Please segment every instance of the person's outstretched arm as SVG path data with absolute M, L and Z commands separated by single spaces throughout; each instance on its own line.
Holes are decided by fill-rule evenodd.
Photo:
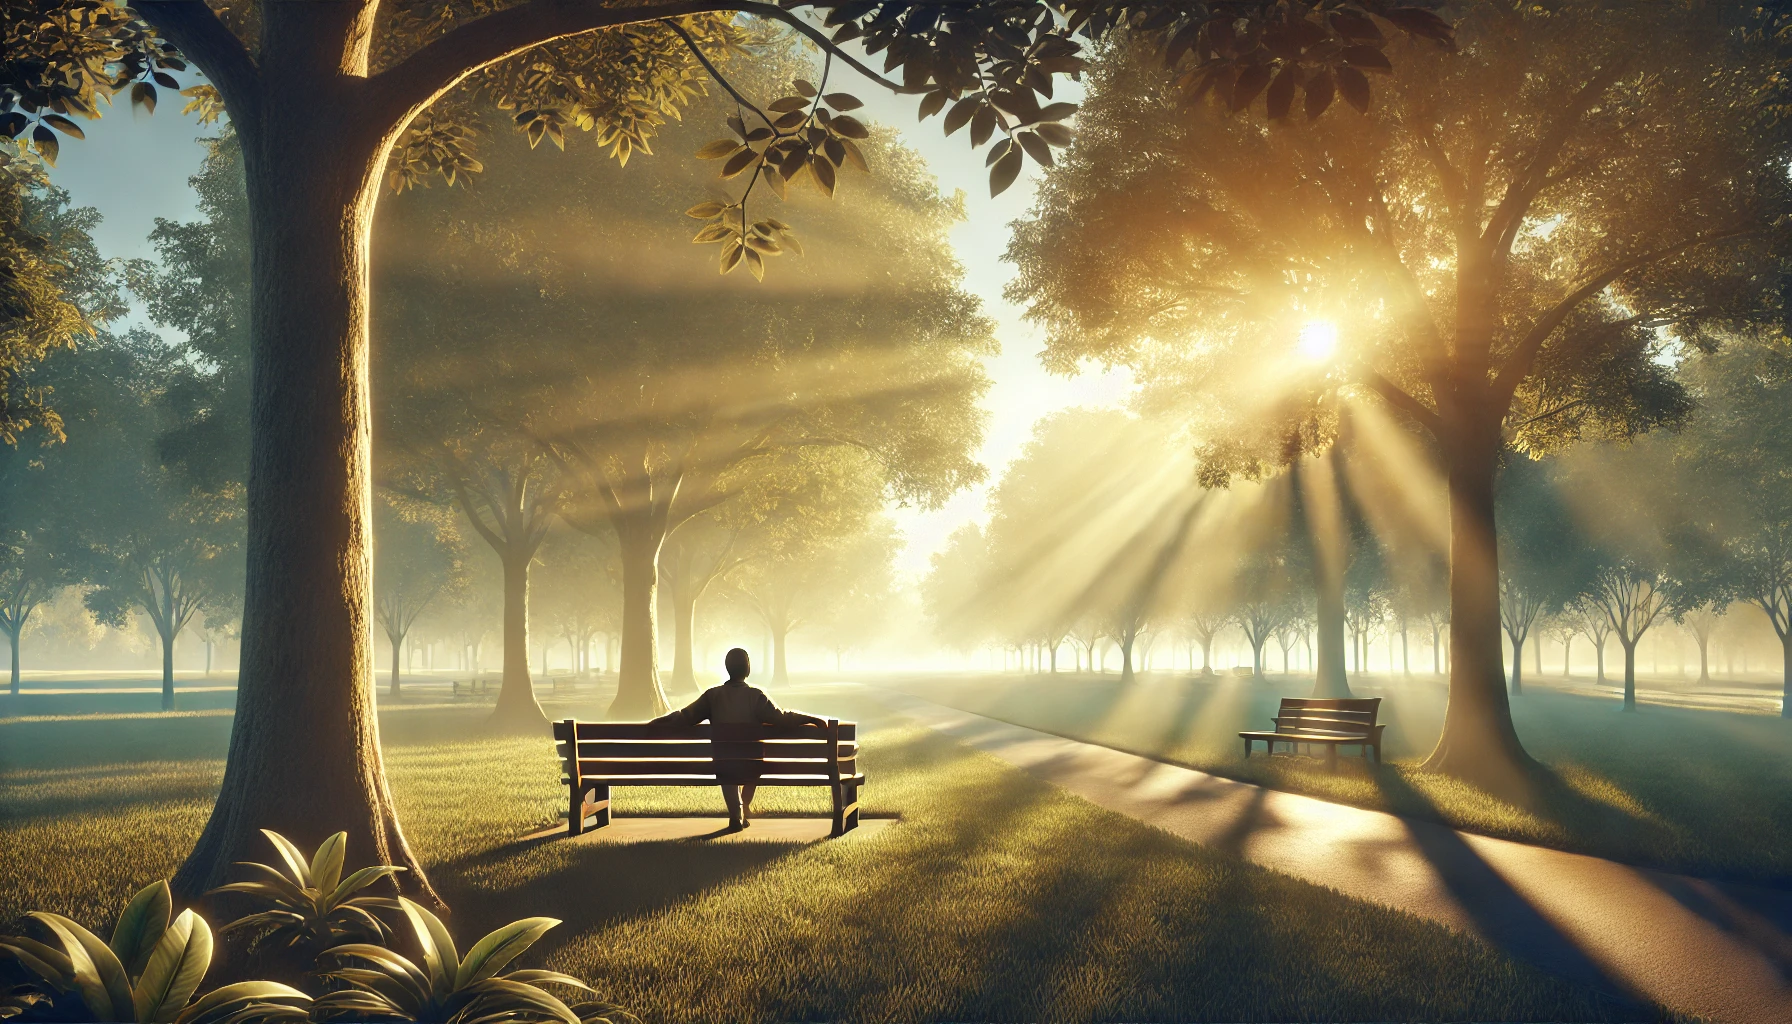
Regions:
M 672 727 L 686 727 L 698 724 L 710 717 L 709 694 L 707 690 L 685 708 L 672 711 L 648 722 L 649 726 Z
M 786 711 L 780 708 L 767 696 L 761 690 L 760 697 L 759 719 L 764 724 L 773 725 L 825 727 L 827 723 L 824 719 L 793 711 Z

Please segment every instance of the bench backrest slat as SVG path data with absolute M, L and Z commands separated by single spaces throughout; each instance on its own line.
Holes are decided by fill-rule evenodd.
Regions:
M 1334 732 L 1356 734 L 1374 733 L 1381 698 L 1282 698 L 1275 721 L 1279 731 L 1297 731 Z
M 649 726 L 643 723 L 598 723 L 563 720 L 554 723 L 554 737 L 570 783 L 581 779 L 629 776 L 675 776 L 710 777 L 734 764 L 754 768 L 764 775 L 838 779 L 856 774 L 856 723 L 830 721 L 826 728 L 749 725 Z
M 695 739 L 752 740 L 822 740 L 828 735 L 824 729 L 808 726 L 728 725 L 702 725 L 682 727 L 651 726 L 645 723 L 617 723 L 576 721 L 576 727 L 579 741 L 622 740 L 691 740 Z M 838 740 L 856 740 L 856 722 L 839 722 Z M 555 739 L 565 740 L 566 721 L 554 722 Z

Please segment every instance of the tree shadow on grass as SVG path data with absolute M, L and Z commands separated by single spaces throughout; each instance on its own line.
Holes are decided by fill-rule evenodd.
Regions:
M 1571 939 L 1565 935 L 1481 857 L 1453 828 L 1433 822 L 1442 817 L 1423 792 L 1411 786 L 1398 772 L 1378 772 L 1380 784 L 1390 791 L 1391 802 L 1403 807 L 1424 807 L 1429 812 L 1401 819 L 1414 846 L 1431 865 L 1460 908 L 1469 916 L 1477 933 L 1486 941 L 1512 956 L 1569 979 L 1594 987 L 1641 1010 L 1650 1005 L 1647 998 L 1605 972 Z M 1566 788 L 1546 769 L 1537 773 L 1537 786 Z

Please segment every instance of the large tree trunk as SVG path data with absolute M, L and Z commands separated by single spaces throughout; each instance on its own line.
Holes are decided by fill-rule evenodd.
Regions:
M 534 694 L 528 656 L 528 570 L 531 557 L 530 553 L 506 552 L 503 558 L 503 617 L 502 684 L 492 718 L 493 723 L 506 731 L 523 732 L 545 732 L 548 722 Z
M 1121 639 L 1120 645 L 1122 656 L 1122 668 L 1120 684 L 1125 685 L 1133 683 L 1135 675 L 1132 654 L 1135 637 L 1126 636 Z
M 655 528 L 648 510 L 632 511 L 618 518 L 616 524 L 622 564 L 623 620 L 617 693 L 607 715 L 617 720 L 646 720 L 664 713 L 669 707 L 658 678 L 657 641 L 657 563 L 664 532 Z
M 1500 424 L 1494 416 L 1475 418 L 1466 413 L 1439 438 L 1446 453 L 1451 517 L 1449 692 L 1444 723 L 1438 742 L 1423 767 L 1444 773 L 1505 793 L 1523 792 L 1526 772 L 1536 765 L 1520 744 L 1512 721 L 1503 671 L 1494 490 Z
M 177 892 L 188 901 L 225 881 L 234 861 L 268 859 L 261 827 L 277 830 L 308 850 L 336 831 L 348 832 L 351 863 L 382 862 L 408 867 L 403 884 L 434 895 L 400 828 L 385 777 L 373 697 L 368 382 L 368 236 L 380 172 L 399 125 L 369 127 L 361 118 L 355 77 L 343 74 L 340 45 L 357 13 L 346 5 L 268 4 L 260 12 L 265 27 L 257 105 L 231 111 L 242 136 L 252 239 L 250 460 L 247 484 L 246 563 L 240 674 L 235 718 L 221 790 L 203 833 L 173 881 Z
M 1329 559 L 1322 553 L 1315 560 L 1316 623 L 1317 639 L 1315 682 L 1312 696 L 1316 698 L 1349 698 L 1354 695 L 1349 687 L 1346 664 L 1344 576 L 1341 557 Z

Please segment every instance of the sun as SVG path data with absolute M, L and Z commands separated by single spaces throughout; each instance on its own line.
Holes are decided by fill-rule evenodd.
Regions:
M 1314 362 L 1321 362 L 1329 360 L 1335 352 L 1338 344 L 1338 330 L 1336 325 L 1330 321 L 1314 320 L 1306 323 L 1301 327 L 1298 340 L 1298 349 L 1301 355 Z

